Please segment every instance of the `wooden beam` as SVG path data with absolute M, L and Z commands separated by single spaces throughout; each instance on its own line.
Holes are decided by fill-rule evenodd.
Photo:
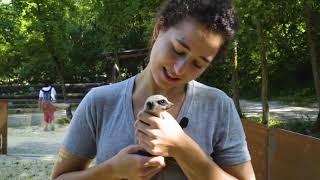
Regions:
M 102 53 L 102 56 L 107 59 L 117 58 L 120 59 L 125 59 L 139 57 L 143 56 L 147 56 L 149 52 L 149 49 L 147 48 L 142 49 L 128 50 L 117 52 L 108 52 Z
M 7 154 L 7 128 L 8 122 L 7 124 L 8 116 L 8 102 L 5 100 L 1 100 L 0 103 L 0 154 Z

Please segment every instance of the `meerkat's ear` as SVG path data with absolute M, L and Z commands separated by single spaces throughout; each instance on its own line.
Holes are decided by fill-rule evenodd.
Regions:
M 154 103 L 149 101 L 148 103 L 147 101 L 147 109 L 149 110 L 153 109 L 154 105 Z

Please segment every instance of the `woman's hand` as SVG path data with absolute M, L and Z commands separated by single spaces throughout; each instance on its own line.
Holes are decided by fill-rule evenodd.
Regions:
M 137 115 L 138 119 L 135 123 L 136 132 L 136 138 L 139 144 L 148 152 L 153 155 L 160 156 L 168 157 L 173 156 L 175 150 L 179 145 L 182 141 L 185 136 L 185 134 L 176 120 L 167 112 L 162 112 L 161 114 L 162 118 L 155 117 L 141 110 Z
M 130 145 L 122 150 L 110 160 L 112 165 L 112 171 L 114 172 L 114 176 L 118 179 L 124 179 L 141 180 L 150 179 L 156 174 L 165 166 L 165 162 L 163 157 L 159 156 L 150 157 L 138 155 L 136 153 L 140 150 L 144 150 L 142 149 L 144 148 L 139 145 Z

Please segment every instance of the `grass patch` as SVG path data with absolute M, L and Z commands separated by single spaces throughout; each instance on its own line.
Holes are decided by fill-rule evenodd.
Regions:
M 272 101 L 273 100 L 282 102 L 288 104 L 292 104 L 300 106 L 308 106 L 311 104 L 317 103 L 317 99 L 315 91 L 313 88 L 301 88 L 301 89 L 289 91 L 290 92 L 286 91 L 279 92 L 279 94 L 277 95 L 271 96 Z
M 274 128 L 278 128 L 287 130 L 298 133 L 315 137 L 320 138 L 320 132 L 312 132 L 312 130 L 314 123 L 313 121 L 295 120 L 290 120 L 284 121 L 278 118 L 272 117 L 269 120 L 269 127 Z M 260 117 L 249 117 L 251 118 L 246 118 L 246 119 L 257 122 L 262 124 L 262 118 Z
M 66 118 L 61 118 L 59 119 L 58 119 L 54 122 L 57 124 L 63 125 L 68 124 L 70 123 L 70 119 Z
M 309 106 L 317 103 L 317 98 L 314 96 L 306 96 L 302 97 L 298 96 L 282 96 L 280 97 L 273 97 L 272 100 L 277 101 L 279 101 L 284 104 L 290 104 L 300 106 Z
M 317 99 L 315 91 L 313 88 L 303 88 L 299 89 L 296 89 L 288 91 L 275 91 L 278 93 L 271 93 L 271 95 L 269 97 L 269 101 L 278 101 L 284 104 L 289 104 L 299 106 L 307 106 L 307 107 L 314 104 L 317 104 Z M 242 98 L 249 100 L 256 101 L 261 101 L 261 97 L 259 96 L 243 96 Z

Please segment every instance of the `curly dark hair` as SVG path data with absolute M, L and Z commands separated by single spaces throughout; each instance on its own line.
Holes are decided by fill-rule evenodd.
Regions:
M 212 32 L 217 33 L 223 36 L 225 41 L 220 49 L 219 54 L 220 54 L 234 37 L 236 32 L 238 28 L 238 18 L 236 17 L 233 5 L 232 0 L 167 0 L 162 6 L 162 7 L 158 13 L 157 22 L 160 18 L 163 20 L 163 24 L 164 28 L 169 28 L 177 24 L 183 20 L 188 17 L 192 18 L 204 26 L 208 30 Z

